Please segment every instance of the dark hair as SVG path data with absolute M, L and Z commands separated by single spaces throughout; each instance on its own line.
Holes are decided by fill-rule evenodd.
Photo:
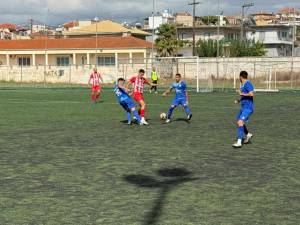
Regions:
M 176 73 L 175 77 L 176 76 L 182 77 L 181 76 L 181 74 L 180 73 Z
M 241 71 L 240 73 L 240 77 L 244 78 L 245 79 L 249 78 L 248 77 L 248 73 L 245 71 Z
M 125 80 L 124 78 L 118 78 L 118 82 L 122 81 L 126 81 Z
M 140 73 L 145 73 L 145 70 L 144 69 L 140 69 L 139 72 Z

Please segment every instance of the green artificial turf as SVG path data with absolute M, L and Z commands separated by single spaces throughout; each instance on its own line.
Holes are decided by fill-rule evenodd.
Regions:
M 172 225 L 274 225 L 300 225 L 300 92 L 264 94 L 260 93 L 256 94 L 255 113 L 250 120 L 249 129 L 254 135 L 252 143 L 238 150 L 231 147 L 236 135 L 235 116 L 239 108 L 233 104 L 236 97 L 234 93 L 191 93 L 190 102 L 193 114 L 191 124 L 184 120 L 185 116 L 181 107 L 176 110 L 173 123 L 163 124 L 158 117 L 161 112 L 166 112 L 173 96 L 164 98 L 158 95 L 146 95 L 147 108 L 146 115 L 151 125 L 141 127 L 137 125 L 129 126 L 124 123 L 126 117 L 110 90 L 104 91 L 101 103 L 94 105 L 89 102 L 89 90 L 84 88 L 54 89 L 17 88 L 0 90 L 0 225 L 9 225 L 95 225 L 147 225 L 151 224 Z

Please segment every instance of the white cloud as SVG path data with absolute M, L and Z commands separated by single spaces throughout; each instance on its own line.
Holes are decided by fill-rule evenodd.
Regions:
M 75 19 L 88 19 L 93 18 L 97 15 L 101 18 L 107 18 L 117 20 L 132 20 L 130 21 L 141 20 L 150 15 L 152 11 L 152 0 L 0 0 L 0 23 L 5 22 L 23 23 L 32 18 L 42 22 L 45 22 L 45 17 L 46 9 L 49 8 L 49 22 L 52 24 L 56 24 Z M 216 14 L 222 11 L 227 15 L 240 13 L 243 0 L 199 0 L 203 3 L 197 6 L 197 14 L 200 15 Z M 300 0 L 284 0 L 284 4 L 282 0 L 253 0 L 255 7 L 251 8 L 250 12 L 258 11 L 262 10 L 272 12 L 276 12 L 280 8 L 284 6 L 296 6 L 300 8 Z M 155 0 L 156 4 L 156 11 L 161 11 L 164 9 L 169 9 L 173 12 L 184 11 L 191 11 L 191 6 L 188 6 L 188 2 L 193 0 Z M 218 1 L 220 2 L 220 7 L 218 7 Z

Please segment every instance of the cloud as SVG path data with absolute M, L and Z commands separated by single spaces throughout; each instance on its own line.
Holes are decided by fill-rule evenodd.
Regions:
M 34 19 L 44 23 L 46 19 L 46 14 L 47 8 L 49 8 L 48 19 L 48 23 L 54 25 L 62 23 L 66 21 L 77 19 L 91 19 L 97 16 L 104 18 L 122 21 L 140 21 L 144 18 L 151 15 L 152 9 L 152 0 L 68 0 L 0 0 L 0 23 L 7 22 L 11 22 L 21 24 L 28 22 L 29 19 Z M 203 3 L 197 6 L 197 15 L 206 15 L 210 14 L 215 15 L 222 11 L 227 15 L 239 14 L 241 10 L 241 6 L 244 1 L 240 0 L 198 0 Z M 273 12 L 277 12 L 279 8 L 285 7 L 296 7 L 300 8 L 300 0 L 284 0 L 284 4 L 282 0 L 252 0 L 256 4 L 248 12 L 266 11 Z M 155 0 L 155 11 L 161 11 L 165 9 L 169 9 L 173 12 L 183 11 L 187 11 L 191 12 L 192 7 L 187 4 L 193 0 Z

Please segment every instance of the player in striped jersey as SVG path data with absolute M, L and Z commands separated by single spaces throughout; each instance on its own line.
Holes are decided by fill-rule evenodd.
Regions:
M 146 84 L 152 86 L 157 86 L 157 84 L 150 83 L 144 76 L 145 75 L 145 71 L 142 69 L 140 69 L 138 75 L 134 76 L 130 79 L 128 84 L 127 87 L 128 89 L 130 84 L 133 86 L 133 96 L 135 101 L 139 103 L 140 107 L 140 110 L 139 110 L 142 120 L 143 123 L 147 123 L 145 119 L 145 110 L 146 104 L 144 100 L 143 93 L 144 85 Z
M 93 103 L 96 103 L 98 98 L 100 97 L 101 92 L 100 79 L 103 84 L 103 80 L 101 74 L 97 72 L 97 68 L 94 68 L 93 72 L 90 76 L 88 84 L 93 87 L 92 88 L 91 99 Z

